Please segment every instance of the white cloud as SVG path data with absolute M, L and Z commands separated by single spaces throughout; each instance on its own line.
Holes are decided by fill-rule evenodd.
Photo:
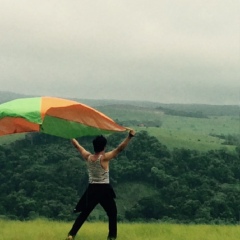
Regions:
M 0 0 L 1 4 L 0 15 L 0 82 L 3 90 L 44 95 L 52 95 L 73 96 L 87 98 L 105 98 L 145 100 L 165 102 L 196 102 L 237 103 L 237 97 L 239 85 L 239 52 L 239 19 L 238 15 L 239 4 L 237 0 L 201 0 L 163 1 L 129 0 L 118 1 L 106 0 L 85 1 L 47 0 L 40 1 L 32 0 Z M 199 89 L 204 89 L 203 95 Z

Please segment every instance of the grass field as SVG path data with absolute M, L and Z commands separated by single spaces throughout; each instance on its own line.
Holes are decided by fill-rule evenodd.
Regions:
M 118 223 L 118 240 L 240 240 L 240 226 L 210 225 L 188 225 L 148 223 Z M 24 240 L 28 239 L 35 240 L 64 240 L 69 229 L 72 225 L 72 223 L 58 222 L 55 221 L 41 220 L 28 221 L 24 222 L 16 221 L 0 220 L 0 238 L 4 240 Z M 86 222 L 77 235 L 76 240 L 106 240 L 107 230 L 107 223 L 100 222 L 96 223 L 92 223 Z
M 162 112 L 154 110 L 156 109 L 145 108 L 125 106 L 119 107 L 111 107 L 107 106 L 100 109 L 114 119 L 118 119 L 122 121 L 129 121 L 136 120 L 143 126 L 141 127 L 135 125 L 129 126 L 137 130 L 137 131 L 144 130 L 148 131 L 150 135 L 155 136 L 162 143 L 171 149 L 176 148 L 186 148 L 202 151 L 206 151 L 215 149 L 226 148 L 232 151 L 236 146 L 231 146 L 223 145 L 223 140 L 210 135 L 233 135 L 240 134 L 240 121 L 239 116 L 211 116 L 208 118 L 192 118 L 188 117 L 167 115 Z M 161 126 L 144 127 L 149 121 L 156 122 L 161 122 Z
M 204 151 L 216 149 L 225 148 L 232 150 L 236 147 L 232 146 L 223 145 L 224 140 L 217 137 L 213 137 L 212 135 L 223 135 L 240 134 L 240 126 L 238 118 L 225 116 L 223 117 L 214 117 L 206 119 L 190 118 L 185 117 L 171 116 L 165 115 L 161 118 L 163 123 L 161 127 L 135 127 L 138 131 L 143 130 L 148 131 L 150 135 L 155 136 L 162 143 L 171 149 L 185 147 L 183 148 L 194 149 Z

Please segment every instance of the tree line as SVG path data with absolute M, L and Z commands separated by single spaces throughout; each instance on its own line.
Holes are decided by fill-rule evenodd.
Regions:
M 145 131 L 137 133 L 130 145 L 110 164 L 110 170 L 111 183 L 116 187 L 126 183 L 130 190 L 132 182 L 140 182 L 154 190 L 154 194 L 150 194 L 141 198 L 125 210 L 121 217 L 121 221 L 166 221 L 186 223 L 238 223 L 240 219 L 240 147 L 236 145 L 236 149 L 233 153 L 225 149 L 202 152 L 186 149 L 178 149 L 170 150 L 156 139 Z M 0 146 L 0 215 L 7 218 L 23 220 L 41 217 L 60 220 L 71 220 L 75 218 L 71 211 L 88 184 L 88 179 L 84 161 L 81 161 L 79 153 L 73 148 L 68 140 L 58 138 L 42 134 L 28 134 L 24 140 L 20 140 L 8 145 Z M 126 135 L 118 133 L 107 136 L 109 149 L 115 148 Z M 84 137 L 79 140 L 86 149 L 92 151 L 91 137 Z M 130 206 L 126 201 L 126 206 Z

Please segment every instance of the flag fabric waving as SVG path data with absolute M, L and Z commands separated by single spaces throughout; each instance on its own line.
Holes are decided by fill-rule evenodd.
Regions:
M 17 99 L 1 104 L 0 105 L 0 136 L 11 134 L 29 132 L 40 132 L 64 138 L 75 138 L 83 136 L 92 136 L 101 134 L 105 134 L 113 132 L 122 132 L 128 129 L 118 124 L 106 115 L 95 109 L 84 104 L 74 101 L 66 99 L 53 97 L 34 97 L 32 98 L 25 98 Z

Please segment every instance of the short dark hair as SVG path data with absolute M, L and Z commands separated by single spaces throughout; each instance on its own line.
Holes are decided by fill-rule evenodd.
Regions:
M 94 152 L 97 153 L 103 151 L 107 144 L 107 139 L 102 135 L 98 135 L 100 136 L 95 137 L 93 141 L 92 141 L 94 149 Z

